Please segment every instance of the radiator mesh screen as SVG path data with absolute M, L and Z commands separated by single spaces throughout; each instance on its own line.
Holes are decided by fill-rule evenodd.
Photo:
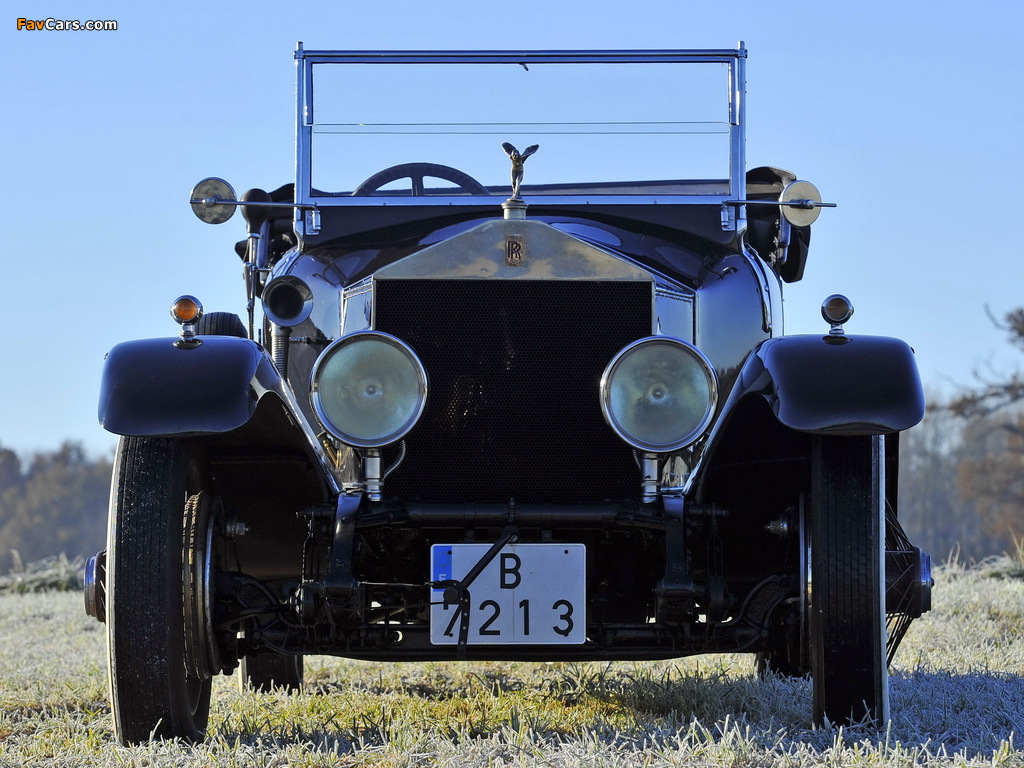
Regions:
M 424 415 L 406 438 L 408 456 L 385 483 L 385 496 L 426 501 L 469 502 L 588 502 L 639 497 L 640 477 L 629 447 L 613 434 L 601 415 L 598 393 L 601 373 L 614 354 L 628 343 L 651 333 L 651 284 L 646 282 L 381 280 L 375 286 L 376 328 L 403 339 L 418 353 L 428 373 L 429 393 Z M 393 449 L 385 452 L 385 463 L 396 453 Z

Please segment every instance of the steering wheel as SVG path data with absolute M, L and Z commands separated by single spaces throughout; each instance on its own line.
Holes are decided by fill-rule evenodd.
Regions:
M 415 162 L 396 165 L 377 172 L 359 185 L 351 195 L 356 196 L 363 196 L 371 194 L 390 182 L 403 178 L 410 178 L 412 183 L 412 196 L 425 196 L 424 178 L 428 176 L 454 182 L 461 190 L 473 195 L 489 195 L 488 190 L 474 178 L 459 170 L 445 165 L 423 162 Z

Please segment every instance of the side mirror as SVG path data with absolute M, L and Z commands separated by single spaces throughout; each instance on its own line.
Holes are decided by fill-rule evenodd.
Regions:
M 219 178 L 211 177 L 202 180 L 194 187 L 191 194 L 190 203 L 195 214 L 201 221 L 211 224 L 218 224 L 226 222 L 233 215 L 237 202 L 234 190 L 227 182 Z
M 833 207 L 834 204 L 823 204 L 818 189 L 810 182 L 799 180 L 791 183 L 784 188 L 779 198 L 782 214 L 791 225 L 801 227 L 810 225 L 818 218 L 822 207 Z

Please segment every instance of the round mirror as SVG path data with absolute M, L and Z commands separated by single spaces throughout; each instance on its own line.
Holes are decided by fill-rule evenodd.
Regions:
M 786 186 L 780 197 L 780 201 L 783 215 L 793 226 L 807 226 L 813 223 L 819 216 L 821 209 L 818 205 L 821 201 L 820 193 L 812 183 L 806 181 L 798 180 Z
M 201 181 L 193 188 L 190 199 L 190 203 L 195 214 L 200 220 L 210 224 L 220 224 L 230 219 L 234 212 L 236 198 L 234 190 L 227 182 L 220 178 L 212 177 Z

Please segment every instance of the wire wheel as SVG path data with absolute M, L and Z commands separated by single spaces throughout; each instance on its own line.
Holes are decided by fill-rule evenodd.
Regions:
M 911 623 L 931 608 L 931 590 L 933 585 L 930 555 L 911 543 L 894 513 L 890 509 L 886 515 L 886 560 L 885 565 L 886 591 L 887 661 L 891 664 L 897 650 Z

